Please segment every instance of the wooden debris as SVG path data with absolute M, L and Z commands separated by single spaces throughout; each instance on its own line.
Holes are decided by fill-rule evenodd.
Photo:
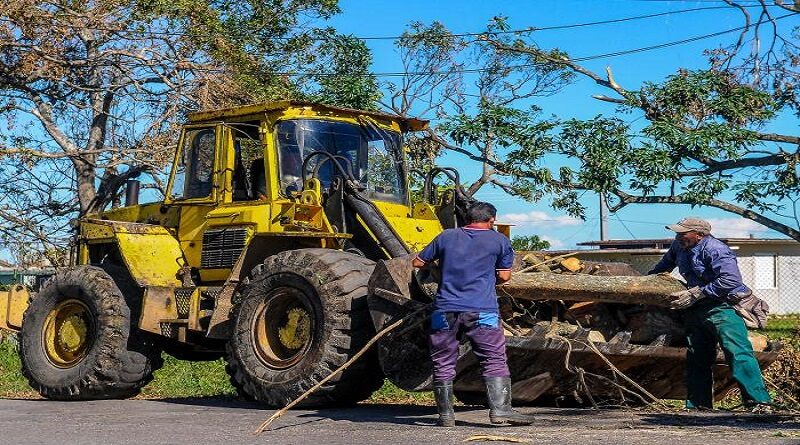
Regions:
M 564 322 L 552 322 L 543 321 L 536 324 L 542 326 L 548 329 L 546 336 L 565 337 L 569 337 L 575 334 L 580 328 L 579 326 Z M 588 335 L 587 339 L 594 342 L 606 342 L 606 340 L 602 333 L 595 330 L 591 330 Z
M 644 304 L 667 307 L 674 298 L 669 295 L 686 289 L 684 284 L 668 274 L 641 276 L 602 276 L 582 274 L 560 274 L 537 272 L 517 273 L 512 276 L 511 280 L 498 287 L 498 296 L 509 296 L 520 299 L 535 300 L 595 301 L 599 302 L 633 304 Z
M 515 443 L 532 443 L 532 439 L 524 438 L 511 437 L 507 436 L 487 435 L 474 435 L 464 439 L 464 442 L 477 441 L 499 441 Z
M 511 390 L 515 401 L 523 403 L 531 403 L 555 385 L 555 381 L 550 372 L 545 372 L 526 379 L 513 382 Z
M 748 331 L 748 337 L 752 345 L 753 351 L 760 352 L 767 350 L 769 339 L 764 335 L 756 332 Z

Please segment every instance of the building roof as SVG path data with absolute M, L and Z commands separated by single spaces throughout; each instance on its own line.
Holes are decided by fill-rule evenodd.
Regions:
M 589 241 L 576 244 L 579 246 L 586 246 L 597 247 L 601 250 L 623 250 L 634 249 L 638 250 L 645 249 L 667 249 L 675 238 L 665 238 L 663 239 L 641 239 L 629 240 L 621 239 L 617 240 Z M 788 238 L 718 238 L 722 241 L 729 245 L 796 245 L 799 241 Z

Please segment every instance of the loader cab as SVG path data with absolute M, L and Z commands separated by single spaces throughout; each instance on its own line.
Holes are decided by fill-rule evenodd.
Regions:
M 261 122 L 256 120 L 234 123 L 228 123 L 186 126 L 182 132 L 173 166 L 166 202 L 173 205 L 220 203 L 255 201 L 267 197 L 264 141 L 261 136 Z
M 409 127 L 396 116 L 296 102 L 273 103 L 196 113 L 189 116 L 189 124 L 184 127 L 178 145 L 164 203 L 165 207 L 179 209 L 180 221 L 175 230 L 188 266 L 197 272 L 199 281 L 204 283 L 224 281 L 230 274 L 236 261 L 252 239 L 269 239 L 267 249 L 281 250 L 303 247 L 342 248 L 342 239 L 370 237 L 361 227 L 354 215 L 334 212 L 327 204 L 334 180 L 341 172 L 324 156 L 311 156 L 315 152 L 328 153 L 347 166 L 365 197 L 380 207 L 380 211 L 386 218 L 407 219 L 410 213 L 406 166 L 401 134 Z M 314 199 L 308 200 L 307 179 L 318 179 L 319 190 L 313 190 Z M 383 257 L 377 250 L 372 256 Z M 316 233 L 315 238 L 305 233 Z
M 302 164 L 311 153 L 321 151 L 337 156 L 353 174 L 371 200 L 408 205 L 407 169 L 400 130 L 373 120 L 348 119 L 327 115 L 300 116 L 284 113 L 273 116 L 266 115 L 261 119 L 191 125 L 184 127 L 174 161 L 166 203 L 172 205 L 203 204 L 294 199 L 303 188 L 305 179 L 311 176 L 318 177 L 324 192 L 338 173 L 331 162 L 325 162 L 323 156 L 310 159 L 304 173 Z

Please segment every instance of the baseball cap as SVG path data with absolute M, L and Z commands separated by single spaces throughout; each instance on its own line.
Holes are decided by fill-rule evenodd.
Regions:
M 682 233 L 692 231 L 708 234 L 711 230 L 711 224 L 703 219 L 691 217 L 687 217 L 679 221 L 678 223 L 665 226 L 668 229 L 678 233 Z

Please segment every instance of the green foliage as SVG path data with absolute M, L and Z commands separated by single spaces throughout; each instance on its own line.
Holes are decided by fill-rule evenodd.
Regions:
M 648 118 L 653 121 L 668 121 L 688 127 L 692 127 L 709 122 L 726 122 L 734 127 L 763 122 L 772 118 L 776 112 L 775 103 L 768 93 L 742 83 L 731 73 L 723 71 L 707 70 L 697 70 L 693 71 L 681 70 L 677 74 L 669 76 L 663 83 L 645 83 L 638 95 L 639 105 L 646 105 L 648 109 Z
M 549 241 L 542 239 L 537 235 L 531 235 L 529 236 L 514 236 L 511 241 L 513 249 L 519 251 L 532 251 L 549 249 L 551 245 Z
M 466 66 L 477 68 L 472 85 L 453 75 L 459 87 L 444 88 L 438 76 L 412 77 L 393 89 L 392 104 L 401 103 L 404 111 L 425 96 L 426 109 L 436 111 L 436 132 L 445 136 L 444 146 L 482 164 L 481 175 L 466 191 L 472 194 L 488 183 L 531 202 L 550 197 L 552 207 L 582 218 L 585 211 L 579 199 L 586 190 L 605 194 L 613 211 L 633 203 L 664 203 L 714 206 L 763 223 L 793 238 L 800 239 L 800 217 L 797 212 L 800 183 L 796 135 L 766 133 L 765 126 L 792 110 L 798 113 L 796 62 L 800 29 L 756 57 L 735 44 L 733 49 L 709 51 L 710 69 L 681 70 L 659 82 L 647 82 L 637 89 L 627 89 L 616 82 L 610 69 L 605 74 L 595 73 L 557 48 L 544 49 L 535 44 L 536 28 L 513 31 L 506 16 L 493 17 L 485 31 L 470 43 L 449 33 L 441 24 L 413 25 L 405 40 L 408 71 L 436 70 L 441 72 Z M 531 106 L 532 98 L 556 94 L 578 76 L 583 76 L 612 94 L 593 97 L 618 105 L 615 114 L 577 120 L 541 116 L 541 110 Z M 440 153 L 416 142 L 411 151 L 424 151 L 415 157 L 429 163 Z
M 223 70 L 216 75 L 208 76 L 212 82 L 211 103 L 199 103 L 201 107 L 227 106 L 251 102 L 303 97 L 313 79 L 288 77 L 280 73 L 310 69 L 321 52 L 317 40 L 322 34 L 331 35 L 329 31 L 303 25 L 302 21 L 309 19 L 326 20 L 340 11 L 337 0 L 267 0 L 263 1 L 245 0 L 233 2 L 217 0 L 210 1 L 190 0 L 147 0 L 136 2 L 134 11 L 140 20 L 167 21 L 185 48 L 194 48 Z
M 316 70 L 322 73 L 316 77 L 320 89 L 311 95 L 314 100 L 328 104 L 357 109 L 376 110 L 381 94 L 376 77 L 369 74 L 372 61 L 372 56 L 371 52 L 364 42 L 352 36 L 332 36 L 320 46 L 323 61 Z
M 165 366 L 156 372 L 153 381 L 144 388 L 140 397 L 151 398 L 236 397 L 236 392 L 229 382 L 229 378 L 225 370 L 225 363 L 223 359 L 207 362 L 193 362 L 178 360 L 164 353 Z M 0 398 L 34 398 L 39 396 L 29 387 L 26 379 L 21 375 L 21 367 L 16 347 L 10 341 L 0 339 Z M 433 405 L 433 398 L 431 392 L 407 392 L 397 387 L 387 380 L 384 384 L 366 403 L 387 403 Z
M 660 83 L 647 83 L 620 108 L 621 113 L 644 111 L 648 122 L 638 131 L 621 118 L 599 116 L 586 120 L 547 121 L 538 138 L 549 143 L 534 150 L 521 144 L 513 146 L 501 168 L 511 176 L 530 179 L 531 193 L 516 193 L 523 197 L 535 199 L 546 194 L 553 196 L 552 206 L 581 217 L 584 210 L 577 201 L 576 189 L 603 192 L 619 190 L 645 197 L 655 194 L 660 186 L 671 183 L 674 194 L 683 204 L 700 205 L 731 195 L 748 207 L 762 212 L 782 210 L 785 201 L 800 195 L 800 176 L 791 156 L 787 156 L 785 165 L 754 165 L 748 170 L 737 169 L 736 162 L 747 158 L 777 152 L 761 140 L 757 128 L 776 116 L 779 108 L 767 92 L 737 82 L 730 74 L 711 71 L 681 71 Z M 545 160 L 553 158 L 567 160 L 567 165 L 578 163 L 577 167 L 559 166 L 557 172 L 543 166 Z M 729 170 L 744 175 L 724 174 Z M 461 138 L 467 144 L 472 140 Z

